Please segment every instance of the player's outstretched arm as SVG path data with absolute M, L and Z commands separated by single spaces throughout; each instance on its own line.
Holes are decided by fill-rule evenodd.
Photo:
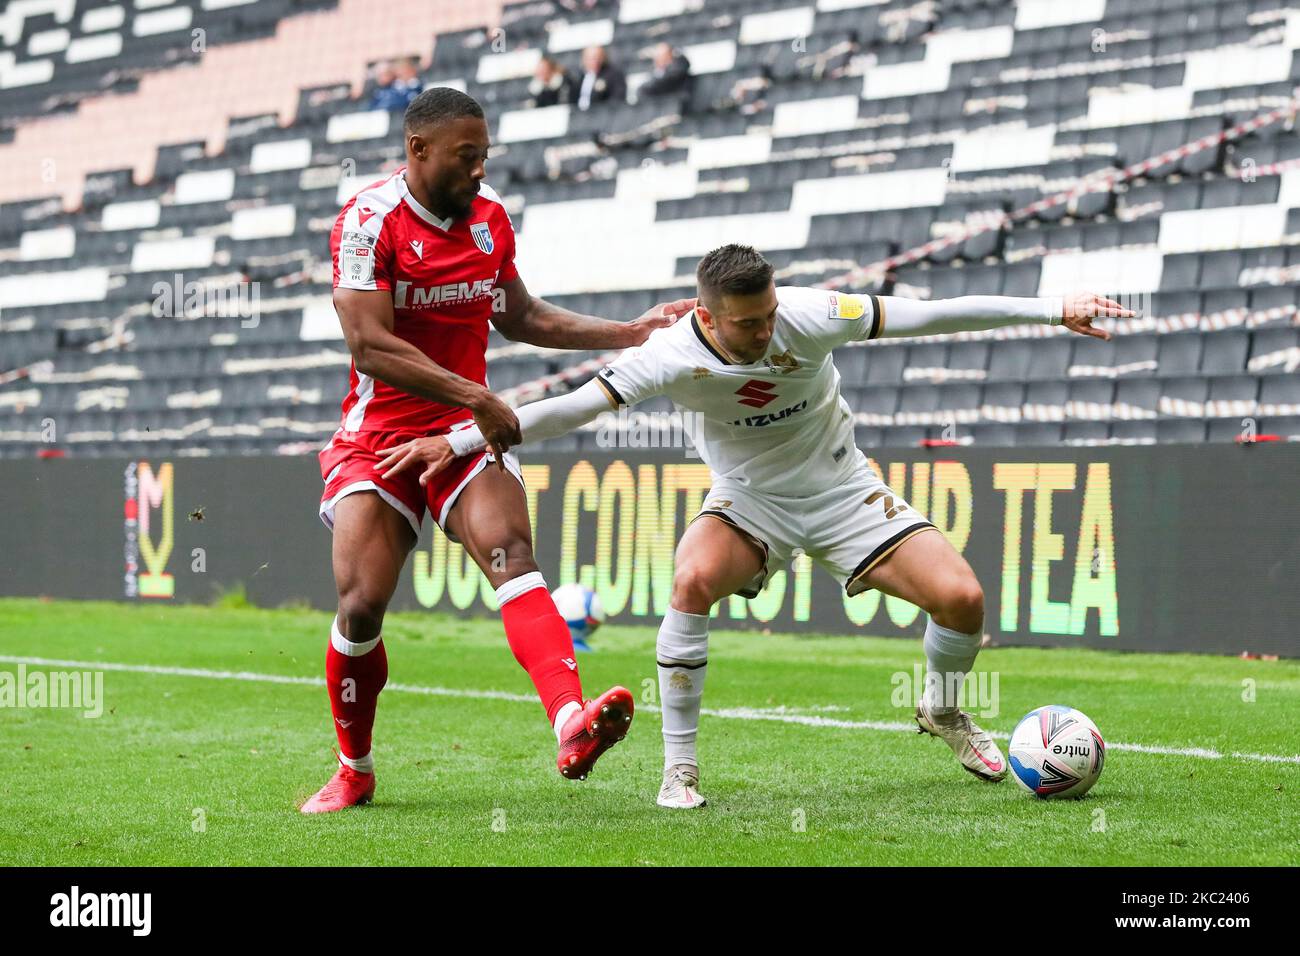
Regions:
M 517 409 L 524 443 L 533 443 L 565 434 L 596 418 L 602 412 L 617 406 L 595 379 L 573 392 L 531 403 Z M 423 484 L 449 464 L 453 458 L 483 451 L 488 445 L 478 425 L 441 435 L 414 440 L 380 452 L 387 456 L 374 467 L 388 477 L 414 466 L 422 467 L 419 483 Z M 497 459 L 500 467 L 502 457 L 498 454 Z
M 504 295 L 504 310 L 493 314 L 492 323 L 508 339 L 540 346 L 562 349 L 620 349 L 640 345 L 657 328 L 671 325 L 694 308 L 695 300 L 689 299 L 657 304 L 636 319 L 626 322 L 615 321 L 579 314 L 532 296 L 520 277 L 500 285 Z
M 920 336 L 986 329 L 1031 322 L 1065 326 L 1075 332 L 1109 340 L 1110 333 L 1091 324 L 1094 318 L 1105 317 L 1128 318 L 1137 313 L 1109 299 L 1093 293 L 1082 292 L 1062 297 L 1021 297 L 974 295 L 930 301 L 888 296 L 878 297 L 882 306 L 883 336 Z
M 336 289 L 332 297 L 346 340 L 358 371 L 398 389 L 429 400 L 470 410 L 491 446 L 502 451 L 521 440 L 518 421 L 512 409 L 480 384 L 468 380 L 440 366 L 413 345 L 394 334 L 394 320 L 391 292 Z

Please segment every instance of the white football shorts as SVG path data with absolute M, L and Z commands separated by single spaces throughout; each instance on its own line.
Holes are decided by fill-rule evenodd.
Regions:
M 797 498 L 766 494 L 756 489 L 724 480 L 714 483 L 696 519 L 708 514 L 727 522 L 758 542 L 767 558 L 759 574 L 736 593 L 747 598 L 755 598 L 773 572 L 785 567 L 799 549 L 841 581 L 850 597 L 868 589 L 865 578 L 871 570 L 908 538 L 927 530 L 939 530 L 895 492 L 865 462 L 847 481 L 818 495 Z

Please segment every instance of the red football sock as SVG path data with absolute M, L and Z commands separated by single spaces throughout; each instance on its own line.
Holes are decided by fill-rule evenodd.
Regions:
M 570 702 L 582 703 L 582 692 L 571 636 L 564 620 L 558 612 L 539 572 L 533 572 L 507 582 L 498 591 L 502 618 L 509 644 L 517 661 L 528 673 L 546 710 L 548 721 L 554 722 L 555 716 L 562 706 Z
M 365 761 L 370 756 L 372 733 L 379 693 L 385 685 L 388 674 L 387 658 L 382 639 L 377 639 L 368 650 L 367 644 L 357 644 L 344 640 L 335 625 L 327 652 L 326 665 L 327 686 L 340 750 L 347 759 Z M 344 653 L 344 649 L 363 653 Z

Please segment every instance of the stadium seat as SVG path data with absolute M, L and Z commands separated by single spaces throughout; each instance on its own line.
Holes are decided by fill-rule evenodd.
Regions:
M 1065 418 L 1070 385 L 1063 381 L 1035 381 L 1029 383 L 1026 389 L 1024 403 L 1022 407 L 1022 420 L 1026 422 L 1062 422 Z
M 1089 446 L 1107 444 L 1109 437 L 1109 430 L 1108 425 L 1102 422 L 1090 422 L 1068 422 L 1063 426 L 1062 439 L 1063 444 L 1072 445 Z
M 1234 373 L 1244 371 L 1246 364 L 1246 357 L 1250 343 L 1250 335 L 1245 332 L 1222 332 L 1206 335 L 1200 371 L 1207 375 Z
M 1156 422 L 1156 438 L 1159 443 L 1198 443 L 1206 441 L 1206 421 L 1195 419 L 1185 420 L 1163 420 Z
M 1062 428 L 1060 424 L 1044 422 L 1027 422 L 1015 427 L 1015 444 L 1026 446 L 1051 446 L 1061 444 Z
M 1157 358 L 1159 375 L 1164 376 L 1184 375 L 1195 372 L 1199 369 L 1203 345 L 1202 336 L 1193 333 L 1163 336 L 1160 340 Z
M 1065 405 L 1066 418 L 1070 420 L 1101 422 L 1107 421 L 1112 417 L 1115 386 L 1111 381 L 1085 381 L 1071 381 L 1068 390 L 1068 398 Z
M 1262 417 L 1286 417 L 1300 415 L 1300 379 L 1293 375 L 1286 376 L 1272 376 L 1261 379 L 1258 401 L 1258 414 Z
M 1294 441 L 1300 441 L 1300 416 L 1293 415 L 1289 416 L 1266 417 L 1259 422 L 1258 434 L 1270 434 L 1277 435 L 1285 440 Z
M 900 384 L 903 380 L 904 367 L 907 357 L 906 348 L 894 345 L 882 345 L 878 347 L 868 346 L 865 352 L 868 356 L 863 384 L 876 386 Z
M 1118 421 L 1111 424 L 1110 442 L 1117 444 L 1154 444 L 1156 440 L 1156 422 L 1152 420 L 1142 421 Z
M 973 444 L 977 446 L 1003 446 L 1015 444 L 1016 427 L 1009 424 L 981 423 L 966 427 L 971 436 Z
M 1028 341 L 1011 340 L 999 342 L 991 349 L 988 376 L 989 382 L 1006 381 L 1025 381 L 1029 376 L 1031 357 L 1031 347 Z
M 915 448 L 927 435 L 927 430 L 921 426 L 884 426 L 882 430 L 881 446 L 885 448 Z

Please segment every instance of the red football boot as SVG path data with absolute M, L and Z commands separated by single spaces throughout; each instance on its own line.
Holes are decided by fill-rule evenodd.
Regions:
M 599 757 L 607 750 L 626 736 L 633 716 L 633 699 L 630 691 L 617 685 L 595 699 L 585 702 L 581 710 L 571 715 L 563 728 L 557 764 L 560 773 L 568 779 L 584 780 Z
M 350 806 L 359 806 L 370 802 L 375 792 L 375 774 L 360 773 L 345 765 L 341 765 L 329 782 L 300 808 L 302 813 L 324 813 L 340 810 Z

